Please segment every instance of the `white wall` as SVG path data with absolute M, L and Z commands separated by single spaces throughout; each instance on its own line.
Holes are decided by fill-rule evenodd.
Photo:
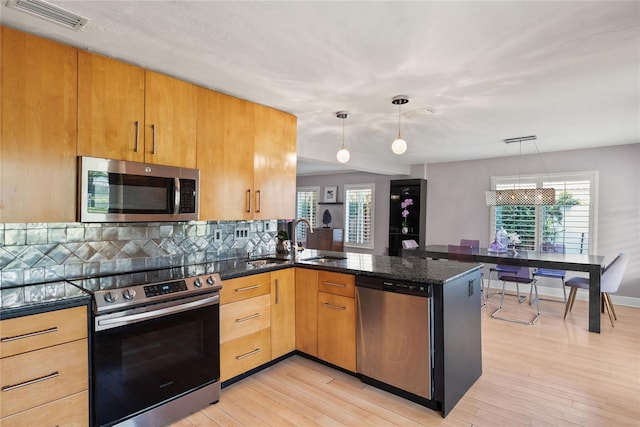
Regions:
M 598 170 L 599 174 L 597 241 L 595 253 L 606 257 L 605 262 L 610 261 L 619 251 L 629 252 L 631 259 L 618 296 L 640 298 L 640 143 L 603 148 L 589 149 L 520 156 L 447 163 L 427 164 L 426 169 L 421 165 L 412 166 L 412 178 L 427 178 L 427 211 L 426 244 L 445 244 L 458 241 L 462 238 L 479 238 L 482 246 L 489 244 L 490 208 L 485 205 L 484 192 L 490 188 L 490 176 L 538 174 Z M 307 186 L 316 185 L 322 188 L 326 185 L 339 185 L 339 201 L 343 201 L 343 184 L 375 183 L 375 251 L 360 251 L 382 255 L 386 254 L 388 245 L 389 180 L 408 177 L 387 176 L 365 173 L 346 173 L 342 174 L 297 177 L 297 186 Z M 343 227 L 334 215 L 333 227 Z M 326 207 L 321 205 L 320 216 Z

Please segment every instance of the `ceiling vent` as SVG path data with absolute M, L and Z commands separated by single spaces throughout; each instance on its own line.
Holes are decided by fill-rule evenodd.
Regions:
M 80 16 L 40 0 L 8 0 L 6 4 L 7 7 L 25 12 L 30 14 L 47 20 L 77 31 L 82 28 L 88 23 L 88 19 L 84 18 Z

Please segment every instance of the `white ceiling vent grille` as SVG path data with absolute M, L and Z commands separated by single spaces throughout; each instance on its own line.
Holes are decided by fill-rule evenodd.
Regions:
M 40 0 L 8 0 L 6 4 L 7 7 L 25 12 L 47 20 L 77 31 L 83 27 L 88 23 L 88 19 L 85 18 Z

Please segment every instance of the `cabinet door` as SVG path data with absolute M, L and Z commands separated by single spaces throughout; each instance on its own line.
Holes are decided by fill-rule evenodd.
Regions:
M 282 219 L 295 217 L 296 173 L 296 132 L 297 120 L 295 116 L 270 108 L 255 104 L 254 168 L 254 219 Z
M 353 372 L 356 370 L 356 330 L 355 299 L 324 292 L 318 292 L 318 358 Z
M 202 88 L 198 88 L 197 163 L 201 173 L 201 195 L 200 217 L 205 220 L 229 220 L 252 219 L 253 199 L 253 108 L 250 102 Z
M 0 77 L 1 85 L 0 190 L 0 222 L 71 222 L 76 220 L 76 130 L 77 108 L 77 52 L 75 48 L 1 26 L 2 48 Z
M 317 306 L 318 296 L 318 272 L 315 270 L 295 268 L 295 305 L 296 315 L 295 323 L 296 349 L 313 356 L 318 356 L 318 310 Z
M 196 139 L 197 117 L 197 87 L 193 84 L 151 71 L 146 71 L 145 76 L 145 161 L 149 163 L 192 168 L 196 168 Z
M 293 268 L 271 271 L 271 353 L 272 360 L 295 350 L 295 273 Z
M 81 50 L 78 55 L 78 155 L 142 162 L 144 161 L 144 138 L 145 70 L 139 67 Z

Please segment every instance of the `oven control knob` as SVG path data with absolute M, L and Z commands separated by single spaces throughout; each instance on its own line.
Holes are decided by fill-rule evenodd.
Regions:
M 209 286 L 210 286 L 214 285 L 216 281 L 214 277 L 213 276 L 209 276 L 206 281 Z
M 131 289 L 128 289 L 123 292 L 123 297 L 127 300 L 132 300 L 136 295 L 136 294 L 135 290 Z
M 109 303 L 112 303 L 116 301 L 118 296 L 116 295 L 118 294 L 113 293 L 110 291 L 104 295 L 104 300 Z
M 202 285 L 202 281 L 199 277 L 194 280 L 194 286 L 198 287 L 199 289 Z

